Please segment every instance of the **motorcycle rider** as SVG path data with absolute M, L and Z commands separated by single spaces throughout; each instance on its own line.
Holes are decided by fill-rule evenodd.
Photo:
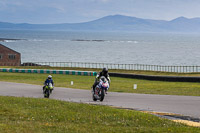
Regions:
M 107 68 L 103 68 L 101 72 L 98 73 L 95 79 L 95 81 L 92 87 L 93 88 L 93 92 L 95 92 L 95 88 L 97 84 L 98 86 L 100 78 L 102 76 L 103 76 L 108 80 L 109 86 L 111 81 L 108 73 L 108 69 Z M 107 95 L 107 90 L 105 90 L 106 92 Z
M 53 87 L 54 85 L 54 83 L 51 75 L 49 75 L 45 81 L 44 84 L 43 89 L 43 93 L 44 93 L 46 85 L 50 84 L 48 83 L 52 83 Z M 51 93 L 53 89 L 49 91 L 51 92 L 49 93 Z

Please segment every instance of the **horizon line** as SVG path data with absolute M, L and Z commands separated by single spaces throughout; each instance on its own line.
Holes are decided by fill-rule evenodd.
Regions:
M 93 20 L 82 22 L 78 22 L 70 23 L 66 22 L 60 23 L 43 23 L 45 24 L 39 23 L 35 23 L 21 22 L 17 23 L 13 22 L 10 22 L 0 21 L 0 23 L 4 23 L 17 24 L 23 24 L 38 25 L 45 25 L 60 24 L 75 24 L 86 23 L 98 20 L 106 17 L 113 16 L 122 16 L 126 17 L 135 18 L 147 20 L 153 20 L 164 21 L 168 21 L 169 22 L 175 20 L 179 18 L 191 19 L 195 19 L 200 18 L 200 17 L 196 17 L 190 18 L 184 16 L 180 16 L 170 20 L 158 19 L 143 18 L 132 16 L 117 14 L 113 15 L 109 15 L 98 18 Z

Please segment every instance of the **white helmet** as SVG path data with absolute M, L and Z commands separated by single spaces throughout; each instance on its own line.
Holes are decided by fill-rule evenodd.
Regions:
M 50 75 L 49 74 L 48 79 L 51 79 L 53 77 Z

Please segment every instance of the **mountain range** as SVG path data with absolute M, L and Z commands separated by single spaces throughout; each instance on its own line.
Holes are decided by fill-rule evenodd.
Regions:
M 193 18 L 191 19 L 183 17 L 179 17 L 170 21 L 162 20 L 145 19 L 127 16 L 119 15 L 111 15 L 96 20 L 87 22 L 79 23 L 72 23 L 52 24 L 36 24 L 20 23 L 16 24 L 14 23 L 0 22 L 0 29 L 3 30 L 3 29 L 8 30 L 49 30 L 80 31 L 105 31 L 132 32 L 168 32 L 189 33 L 200 33 L 200 18 Z

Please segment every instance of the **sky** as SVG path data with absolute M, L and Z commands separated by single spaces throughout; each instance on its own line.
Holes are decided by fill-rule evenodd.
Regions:
M 176 18 L 182 16 L 189 18 L 200 17 L 200 0 L 0 0 L 0 22 L 22 23 L 41 24 L 75 23 L 86 22 L 101 18 L 105 16 L 112 15 L 116 15 L 116 14 L 148 19 L 171 20 Z

